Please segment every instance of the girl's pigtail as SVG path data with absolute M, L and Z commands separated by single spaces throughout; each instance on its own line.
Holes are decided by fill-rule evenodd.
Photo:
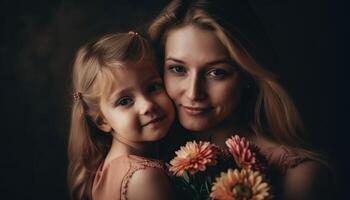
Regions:
M 74 199 L 83 198 L 86 187 L 85 182 L 87 178 L 88 173 L 83 161 L 84 147 L 88 145 L 85 144 L 90 142 L 90 138 L 88 137 L 89 131 L 90 133 L 87 123 L 85 119 L 84 110 L 81 100 L 79 100 L 74 102 L 72 110 L 72 115 L 69 141 L 68 144 L 68 156 L 70 161 L 68 171 L 68 183 L 71 190 L 71 198 Z
M 70 161 L 68 169 L 68 183 L 71 190 L 71 199 L 91 199 L 91 192 L 93 180 L 95 172 L 103 158 L 105 154 L 104 149 L 104 145 L 100 142 L 93 140 L 92 129 L 89 119 L 85 113 L 84 108 L 84 103 L 82 99 L 74 102 L 72 110 L 72 117 L 71 122 L 70 135 L 68 145 L 68 156 Z

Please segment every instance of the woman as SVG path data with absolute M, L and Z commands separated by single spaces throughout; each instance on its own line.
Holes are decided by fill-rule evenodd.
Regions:
M 149 29 L 150 36 L 159 47 L 164 61 L 164 78 L 166 89 L 177 109 L 179 123 L 197 139 L 210 141 L 225 148 L 225 140 L 233 134 L 238 134 L 247 138 L 254 142 L 266 156 L 271 166 L 279 169 L 283 182 L 277 196 L 284 199 L 319 199 L 328 198 L 331 193 L 329 187 L 331 179 L 326 163 L 315 153 L 307 148 L 302 139 L 303 126 L 296 108 L 290 98 L 271 73 L 262 67 L 251 53 L 252 47 L 248 40 L 253 26 L 249 26 L 249 16 L 245 10 L 241 8 L 242 2 L 237 1 L 233 6 L 231 1 L 221 1 L 197 0 L 191 1 L 173 0 L 152 23 Z

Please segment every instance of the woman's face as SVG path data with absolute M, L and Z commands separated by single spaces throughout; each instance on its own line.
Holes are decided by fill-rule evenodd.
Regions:
M 180 123 L 186 129 L 194 131 L 205 131 L 220 126 L 225 119 L 233 115 L 236 108 L 239 103 L 241 90 L 240 81 L 240 73 L 237 67 L 230 58 L 226 49 L 213 32 L 197 28 L 193 26 L 186 26 L 181 28 L 175 29 L 169 32 L 165 41 L 165 60 L 164 77 L 166 90 L 176 106 Z

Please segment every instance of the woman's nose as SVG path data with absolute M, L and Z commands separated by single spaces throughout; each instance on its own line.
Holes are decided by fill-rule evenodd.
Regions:
M 189 77 L 188 85 L 186 87 L 185 85 L 186 91 L 186 95 L 189 100 L 194 101 L 199 101 L 204 99 L 205 97 L 205 93 L 204 89 L 205 87 L 204 82 L 198 73 L 193 75 Z

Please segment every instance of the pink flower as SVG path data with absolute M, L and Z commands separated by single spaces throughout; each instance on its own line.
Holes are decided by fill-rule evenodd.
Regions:
M 237 135 L 235 135 L 228 139 L 227 138 L 226 144 L 228 148 L 230 153 L 232 154 L 238 166 L 245 169 L 252 169 L 256 170 L 263 171 L 263 165 L 259 162 L 258 161 L 257 157 L 257 153 L 259 153 L 258 147 L 252 144 L 247 140 L 243 137 L 241 138 Z
M 194 174 L 199 171 L 205 171 L 207 166 L 211 166 L 216 165 L 219 152 L 218 148 L 214 145 L 213 145 L 208 142 L 201 142 L 197 143 L 194 141 L 192 142 L 187 142 L 185 146 L 182 146 L 179 150 L 175 152 L 177 156 L 170 162 L 171 165 L 170 170 L 174 175 L 178 176 L 182 176 L 184 173 L 186 171 L 193 175 Z

